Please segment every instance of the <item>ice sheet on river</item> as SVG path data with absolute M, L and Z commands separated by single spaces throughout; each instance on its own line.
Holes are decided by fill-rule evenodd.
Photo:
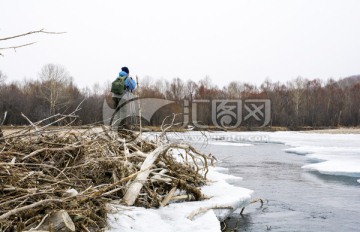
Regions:
M 266 143 L 281 143 L 293 147 L 286 150 L 288 152 L 303 155 L 315 162 L 314 163 L 303 166 L 304 169 L 315 170 L 324 174 L 339 175 L 343 175 L 355 177 L 360 177 L 360 134 L 332 134 L 301 132 L 214 132 L 210 133 L 206 133 L 207 137 L 207 143 L 211 144 L 215 144 L 219 139 L 229 145 L 237 143 L 243 145 L 247 144 Z M 199 132 L 191 132 L 187 138 L 198 138 L 205 137 Z

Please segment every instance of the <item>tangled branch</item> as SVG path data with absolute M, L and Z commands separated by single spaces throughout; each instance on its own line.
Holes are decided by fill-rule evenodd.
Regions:
M 99 127 L 91 126 L 86 129 L 80 129 L 69 126 L 59 127 L 50 127 L 44 123 L 49 120 L 42 120 L 38 122 L 32 122 L 24 115 L 30 126 L 3 137 L 3 141 L 0 145 L 0 231 L 15 231 L 37 229 L 49 230 L 49 225 L 87 231 L 98 231 L 106 226 L 107 203 L 116 202 L 121 204 L 148 207 L 162 207 L 174 201 L 185 201 L 200 200 L 204 198 L 199 187 L 205 184 L 208 165 L 212 162 L 212 158 L 202 154 L 189 145 L 164 143 L 158 145 L 140 138 L 127 142 L 115 131 L 110 127 L 103 126 Z M 68 115 L 56 115 L 51 119 L 58 121 L 74 118 L 74 114 Z

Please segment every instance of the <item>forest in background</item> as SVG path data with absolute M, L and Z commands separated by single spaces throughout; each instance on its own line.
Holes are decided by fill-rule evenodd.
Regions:
M 144 98 L 160 98 L 174 101 L 175 103 L 165 107 L 157 112 L 151 120 L 150 125 L 160 125 L 163 119 L 171 113 L 182 113 L 184 99 L 188 99 L 190 103 L 194 100 L 235 99 L 271 99 L 271 120 L 268 126 L 279 126 L 294 129 L 309 127 L 315 128 L 345 126 L 360 126 L 360 76 L 347 77 L 339 80 L 329 79 L 325 81 L 318 79 L 310 80 L 300 77 L 284 83 L 272 81 L 268 78 L 259 86 L 237 80 L 229 83 L 224 83 L 224 88 L 213 84 L 210 77 L 205 77 L 197 82 L 190 80 L 185 81 L 180 78 L 174 78 L 167 80 L 148 77 L 139 78 L 139 85 L 135 92 L 137 96 Z M 112 76 L 108 82 L 81 89 L 74 84 L 73 79 L 66 68 L 60 65 L 45 64 L 36 79 L 25 79 L 20 82 L 8 81 L 9 77 L 0 70 L 0 113 L 1 117 L 8 112 L 4 125 L 23 125 L 29 123 L 21 116 L 21 112 L 34 122 L 56 114 L 68 114 L 72 112 L 81 104 L 81 110 L 77 112 L 78 118 L 76 125 L 85 125 L 103 122 L 102 113 L 104 101 L 111 103 L 111 95 L 110 91 Z M 203 124 L 211 124 L 211 116 L 210 109 L 203 109 L 199 112 L 198 117 Z

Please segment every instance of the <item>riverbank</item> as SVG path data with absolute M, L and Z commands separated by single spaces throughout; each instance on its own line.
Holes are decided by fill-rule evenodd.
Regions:
M 332 129 L 328 129 L 314 130 L 304 131 L 307 133 L 311 133 L 328 134 L 360 134 L 360 128 L 358 127 L 342 127 L 340 128 Z
M 308 133 L 331 134 L 360 134 L 360 127 L 348 127 L 326 128 L 320 128 L 306 127 L 298 128 L 297 130 L 293 130 L 287 127 L 264 127 L 260 128 L 256 127 L 251 128 L 243 127 L 235 128 L 237 129 L 227 130 L 213 126 L 211 126 L 207 129 L 201 130 L 194 129 L 192 130 L 181 127 L 174 127 L 169 129 L 168 132 L 178 132 L 201 131 L 212 131 L 216 132 L 217 131 L 222 132 L 220 131 L 226 132 L 224 131 L 233 132 L 248 132 L 252 131 L 265 132 L 290 131 L 295 131 Z M 2 126 L 1 128 L 5 136 L 23 129 L 29 127 L 23 126 Z M 146 126 L 142 128 L 144 132 L 161 132 L 161 128 L 158 126 Z M 77 130 L 86 129 L 90 127 L 85 125 L 83 126 L 79 126 L 71 127 Z M 56 129 L 56 126 L 50 127 Z

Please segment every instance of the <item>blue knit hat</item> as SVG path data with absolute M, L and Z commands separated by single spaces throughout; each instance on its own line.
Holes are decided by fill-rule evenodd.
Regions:
M 122 67 L 121 70 L 125 72 L 129 75 L 129 69 L 126 67 Z

